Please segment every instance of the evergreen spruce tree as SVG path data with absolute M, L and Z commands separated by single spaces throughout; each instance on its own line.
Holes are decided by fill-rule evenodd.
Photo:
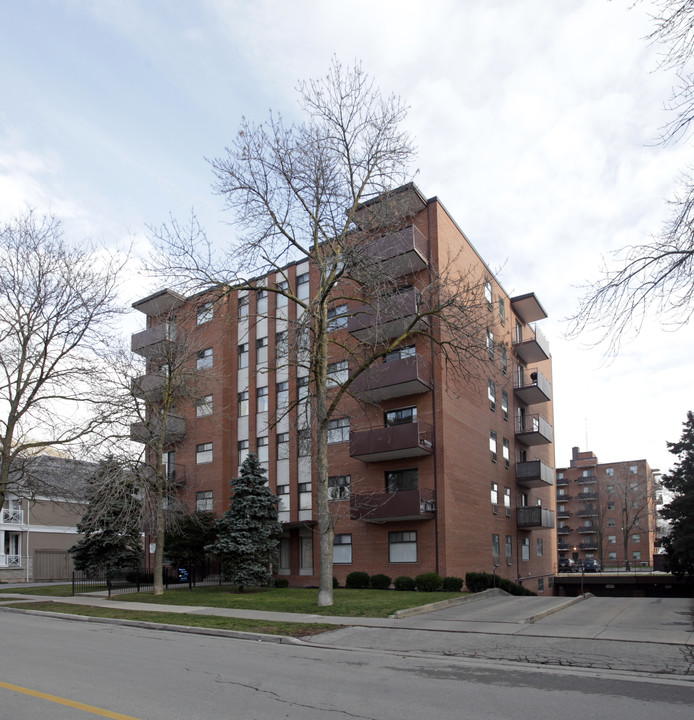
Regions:
M 232 496 L 229 509 L 216 522 L 217 540 L 206 548 L 220 558 L 230 579 L 239 586 L 239 592 L 243 592 L 245 587 L 267 585 L 271 579 L 271 565 L 277 562 L 279 538 L 282 533 L 282 526 L 278 521 L 277 498 L 266 485 L 265 471 L 255 454 L 250 453 L 242 465 L 240 477 L 231 480 Z
M 166 531 L 165 538 L 166 555 L 169 560 L 181 566 L 189 569 L 194 565 L 198 565 L 204 562 L 207 547 L 216 540 L 215 521 L 215 516 L 213 512 L 207 511 L 197 511 L 190 515 L 186 515 L 178 520 L 170 529 Z
M 104 573 L 108 576 L 125 569 L 137 568 L 142 564 L 143 554 L 141 535 L 141 503 L 136 494 L 134 483 L 122 480 L 122 469 L 112 458 L 101 462 L 95 474 L 87 480 L 87 507 L 76 529 L 85 536 L 68 550 L 73 556 L 75 569 L 87 573 Z
M 662 476 L 663 485 L 674 494 L 674 499 L 661 510 L 661 515 L 671 522 L 671 532 L 662 540 L 668 554 L 667 569 L 679 577 L 687 575 L 694 577 L 694 414 L 689 410 L 680 442 L 667 443 L 670 452 L 679 457 L 671 474 Z

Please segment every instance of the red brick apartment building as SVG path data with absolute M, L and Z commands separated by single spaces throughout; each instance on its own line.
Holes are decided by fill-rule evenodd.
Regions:
M 654 474 L 646 460 L 600 463 L 592 451 L 581 452 L 574 446 L 569 468 L 558 468 L 556 483 L 558 552 L 560 558 L 567 557 L 581 561 L 586 558 L 596 558 L 605 569 L 647 565 L 651 565 L 656 535 L 656 499 L 657 485 Z
M 485 295 L 486 359 L 483 375 L 473 382 L 452 381 L 436 351 L 418 339 L 402 345 L 355 381 L 340 413 L 331 420 L 329 432 L 330 490 L 335 521 L 334 574 L 342 585 L 350 571 L 414 576 L 427 571 L 462 577 L 469 571 L 493 571 L 539 592 L 551 590 L 556 558 L 553 424 L 551 359 L 547 342 L 535 323 L 547 316 L 533 292 L 510 298 L 438 199 L 426 199 L 412 183 L 398 190 L 407 209 L 401 225 L 373 241 L 375 257 L 401 272 L 400 316 L 380 317 L 380 329 L 397 336 L 431 270 L 447 257 L 477 277 Z M 153 346 L 166 340 L 177 321 L 179 336 L 182 324 L 198 366 L 212 369 L 201 400 L 178 404 L 167 463 L 185 473 L 184 500 L 190 507 L 225 512 L 229 501 L 229 482 L 248 451 L 256 451 L 267 469 L 270 487 L 280 498 L 279 513 L 286 532 L 281 541 L 278 573 L 297 586 L 318 584 L 318 547 L 314 465 L 311 458 L 311 413 L 307 411 L 308 373 L 286 362 L 287 336 L 296 317 L 296 307 L 274 292 L 234 291 L 212 305 L 204 296 L 184 297 L 165 289 L 132 305 L 147 316 L 147 329 L 131 338 L 133 351 L 151 359 Z M 282 268 L 297 297 L 310 298 L 313 276 L 308 261 Z M 335 308 L 335 333 L 356 334 L 370 331 L 351 303 L 348 308 Z M 330 370 L 337 383 L 349 376 L 350 359 L 333 351 Z M 286 281 L 276 276 L 266 276 L 267 285 Z M 150 363 L 148 374 L 156 380 L 157 368 Z

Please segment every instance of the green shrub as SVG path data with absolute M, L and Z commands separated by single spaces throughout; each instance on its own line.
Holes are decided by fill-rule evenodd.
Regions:
M 424 592 L 433 592 L 438 590 L 442 587 L 443 580 L 439 574 L 434 572 L 424 573 L 416 576 L 414 580 L 416 590 Z
M 274 587 L 279 588 L 286 588 L 289 586 L 289 582 L 287 578 L 281 577 L 277 577 L 275 578 L 274 579 Z
M 333 589 L 339 588 L 339 582 L 337 578 L 335 577 L 333 577 L 332 582 Z
M 493 574 L 480 572 L 467 572 L 465 579 L 465 583 L 469 591 L 475 593 L 491 588 L 496 587 L 505 591 L 513 595 L 536 595 L 537 593 L 529 590 L 523 586 L 504 578 L 496 577 Z
M 384 574 L 375 574 L 370 577 L 369 587 L 372 589 L 382 590 L 386 590 L 390 588 L 391 582 L 391 578 Z
M 443 579 L 442 590 L 448 592 L 460 592 L 462 588 L 463 584 L 463 579 L 458 577 L 448 576 Z
M 349 574 L 346 579 L 345 587 L 353 589 L 363 589 L 369 587 L 369 575 L 365 572 L 356 571 Z
M 408 576 L 400 576 L 395 579 L 394 583 L 394 587 L 396 591 L 411 591 L 415 590 L 415 583 L 414 579 Z

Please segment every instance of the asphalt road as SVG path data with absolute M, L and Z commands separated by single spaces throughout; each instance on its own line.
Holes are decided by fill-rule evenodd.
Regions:
M 575 720 L 605 716 L 613 720 L 691 720 L 694 701 L 694 685 L 691 680 L 638 676 L 616 672 L 534 667 L 456 657 L 424 656 L 403 652 L 334 649 L 305 645 L 282 645 L 257 642 L 0 612 L 0 720 L 73 720 L 77 718 L 108 717 L 117 720 L 247 720 L 359 718 L 378 720 L 401 720 L 411 718 L 502 720 L 525 718 Z

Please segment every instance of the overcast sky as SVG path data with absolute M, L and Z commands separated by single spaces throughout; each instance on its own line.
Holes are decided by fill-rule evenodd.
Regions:
M 691 400 L 692 338 L 690 328 L 665 333 L 655 320 L 611 362 L 604 362 L 603 349 L 565 338 L 567 316 L 575 312 L 580 286 L 597 278 L 602 257 L 627 244 L 642 242 L 661 227 L 677 176 L 692 159 L 686 142 L 665 147 L 657 143 L 674 75 L 658 68 L 658 50 L 643 40 L 650 30 L 647 1 L 630 10 L 631 0 L 434 0 L 426 4 L 404 0 L 253 0 L 0 0 L 0 219 L 5 220 L 28 206 L 57 213 L 76 237 L 89 236 L 102 245 L 123 247 L 134 237 L 139 258 L 147 256 L 146 228 L 196 209 L 211 237 L 222 244 L 231 232 L 219 198 L 211 193 L 212 174 L 205 159 L 222 155 L 243 116 L 263 121 L 272 107 L 290 118 L 296 114 L 296 80 L 324 74 L 333 54 L 347 64 L 358 58 L 385 93 L 398 93 L 411 107 L 407 123 L 420 150 L 414 180 L 427 197 L 438 196 L 511 295 L 534 291 L 550 315 L 541 325 L 553 351 L 556 466 L 568 466 L 572 445 L 593 450 L 602 462 L 644 458 L 663 471 L 673 464 L 664 442 L 677 440 Z M 124 290 L 130 303 L 155 288 L 152 279 L 134 273 Z M 143 321 L 133 314 L 131 331 Z

